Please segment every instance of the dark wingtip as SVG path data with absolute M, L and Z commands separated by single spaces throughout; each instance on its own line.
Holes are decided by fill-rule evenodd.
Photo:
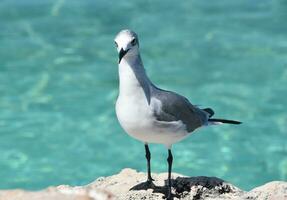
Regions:
M 232 124 L 238 125 L 243 123 L 244 122 L 237 121 L 233 121 L 234 123 Z
M 233 120 L 219 119 L 212 118 L 214 119 L 210 119 L 207 121 L 215 122 L 219 122 L 229 124 L 233 124 L 237 125 L 242 124 L 242 122 Z
M 203 110 L 211 115 L 209 116 L 210 118 L 214 115 L 214 111 L 210 108 L 204 108 Z

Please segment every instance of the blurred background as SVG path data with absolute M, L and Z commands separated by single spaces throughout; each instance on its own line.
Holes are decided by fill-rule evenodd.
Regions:
M 214 2 L 198 0 L 176 2 L 171 0 L 128 1 L 106 0 L 0 0 L 0 189 L 16 188 L 39 189 L 52 185 L 65 184 L 79 185 L 88 183 L 100 176 L 107 176 L 118 172 L 123 168 L 129 167 L 142 171 L 147 170 L 143 144 L 125 134 L 117 122 L 114 107 L 118 92 L 118 59 L 113 40 L 115 36 L 121 29 L 128 28 L 138 32 L 143 60 L 148 74 L 156 85 L 165 89 L 173 90 L 188 97 L 193 104 L 211 107 L 216 111 L 216 117 L 239 120 L 245 122 L 239 126 L 226 125 L 203 128 L 185 140 L 173 146 L 174 158 L 174 171 L 189 176 L 215 176 L 226 180 L 246 190 L 273 180 L 287 180 L 287 113 L 286 108 L 287 86 L 287 2 L 283 0 L 243 0 L 237 1 L 223 0 Z M 166 158 L 167 153 L 164 145 L 151 145 L 153 172 L 166 172 L 167 167 Z

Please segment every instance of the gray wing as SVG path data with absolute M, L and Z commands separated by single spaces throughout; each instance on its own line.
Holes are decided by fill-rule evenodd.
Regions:
M 204 111 L 195 106 L 194 106 L 184 97 L 173 92 L 169 91 L 162 90 L 158 88 L 153 88 L 151 95 L 152 97 L 157 99 L 161 102 L 162 106 L 160 112 L 155 112 L 154 114 L 157 120 L 170 122 L 171 121 L 176 121 L 180 120 L 186 125 L 188 133 L 205 124 L 206 124 L 209 114 Z

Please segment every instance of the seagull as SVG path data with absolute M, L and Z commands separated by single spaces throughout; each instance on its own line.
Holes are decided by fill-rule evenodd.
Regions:
M 147 184 L 151 185 L 153 180 L 151 174 L 151 169 L 150 165 L 151 155 L 148 144 L 151 143 L 156 143 L 165 145 L 168 151 L 167 163 L 168 161 L 167 199 L 172 199 L 171 182 L 171 175 L 173 159 L 171 148 L 173 144 L 183 140 L 197 129 L 204 126 L 220 124 L 239 124 L 242 122 L 231 120 L 212 118 L 215 112 L 210 108 L 201 109 L 190 103 L 188 99 L 174 92 L 161 89 L 153 84 L 147 75 L 140 55 L 138 35 L 132 30 L 122 30 L 115 37 L 115 43 L 119 58 L 118 62 L 119 80 L 119 94 L 117 99 L 115 108 L 117 117 L 120 124 L 127 134 L 136 139 L 144 143 L 145 151 L 145 155 L 147 162 Z

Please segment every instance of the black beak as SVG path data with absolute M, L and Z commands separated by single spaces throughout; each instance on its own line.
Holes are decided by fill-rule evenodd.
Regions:
M 126 51 L 121 48 L 121 49 L 119 53 L 119 64 L 121 60 L 128 51 L 130 49 L 126 50 Z

